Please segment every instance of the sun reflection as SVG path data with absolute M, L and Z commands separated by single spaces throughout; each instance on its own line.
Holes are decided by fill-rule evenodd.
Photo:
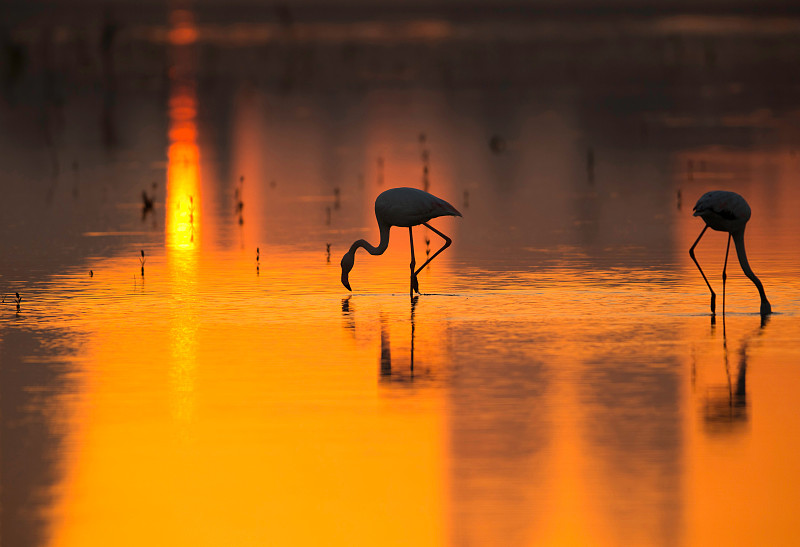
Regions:
M 180 302 L 170 327 L 171 361 L 170 375 L 173 392 L 171 403 L 174 419 L 180 424 L 189 424 L 193 415 L 196 372 L 197 316 L 192 301 L 196 293 L 198 261 L 197 251 L 200 240 L 200 154 L 197 142 L 197 101 L 194 74 L 194 52 L 192 46 L 196 35 L 193 14 L 185 10 L 175 10 L 170 18 L 174 28 L 170 35 L 173 65 L 170 71 L 171 91 L 168 107 L 169 122 L 168 140 L 166 239 L 169 274 Z
M 198 30 L 194 22 L 194 15 L 192 11 L 181 9 L 174 9 L 170 15 L 170 23 L 171 27 L 168 33 L 168 40 L 170 44 L 177 46 L 194 44 L 197 40 L 198 36 Z
M 192 142 L 184 142 L 176 141 L 171 144 L 168 153 L 168 165 L 167 229 L 166 233 L 168 246 L 175 249 L 194 249 L 199 239 L 199 211 L 197 206 L 199 191 L 199 174 L 198 170 L 199 156 L 197 145 Z
M 172 249 L 193 249 L 199 241 L 200 231 L 200 154 L 197 142 L 197 128 L 196 124 L 197 106 L 195 83 L 193 77 L 193 61 L 192 52 L 185 46 L 186 42 L 177 42 L 173 52 L 173 66 L 170 71 L 171 85 L 171 96 L 169 102 L 169 139 L 167 181 L 167 201 L 166 230 L 167 246 Z M 187 25 L 191 19 L 184 13 L 180 16 L 181 25 Z

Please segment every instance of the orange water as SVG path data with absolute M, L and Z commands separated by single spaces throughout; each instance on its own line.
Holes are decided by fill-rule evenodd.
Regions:
M 63 172 L 51 205 L 43 205 L 48 179 L 35 166 L 38 152 L 18 151 L 19 179 L 33 181 L 13 223 L 24 242 L 8 251 L 0 280 L 6 299 L 0 318 L 3 485 L 7 540 L 52 546 L 149 545 L 789 545 L 800 541 L 796 509 L 800 503 L 800 415 L 795 395 L 800 389 L 799 161 L 790 132 L 765 145 L 638 148 L 596 144 L 595 177 L 587 181 L 586 142 L 601 142 L 568 99 L 529 105 L 490 118 L 513 135 L 505 153 L 492 154 L 479 121 L 484 98 L 435 90 L 374 90 L 353 104 L 359 114 L 339 119 L 334 98 L 272 94 L 245 81 L 230 96 L 228 127 L 204 118 L 191 18 L 183 13 L 172 48 L 163 130 L 143 122 L 142 141 L 123 146 L 111 158 L 94 146 L 58 150 L 81 158 L 79 195 L 72 197 Z M 464 217 L 432 221 L 455 241 L 419 278 L 423 295 L 413 301 L 408 296 L 408 233 L 395 227 L 385 256 L 357 255 L 350 294 L 339 283 L 341 254 L 359 237 L 378 243 L 372 203 L 381 189 L 402 185 L 422 187 L 422 150 L 429 150 L 431 190 L 460 208 Z M 686 252 L 703 227 L 690 208 L 703 191 L 719 187 L 746 195 L 754 212 L 746 234 L 750 263 L 763 282 L 776 314 L 761 322 L 757 291 L 733 261 L 729 263 L 725 318 L 708 314 L 708 292 Z M 725 234 L 708 233 L 698 247 L 698 258 L 719 293 Z M 418 263 L 441 243 L 420 227 L 414 239 Z M 137 196 L 157 181 L 156 210 L 142 220 Z M 786 113 L 751 123 L 792 127 L 798 115 Z M 58 237 L 61 230 L 79 233 L 67 249 Z M 8 301 L 16 290 L 24 296 L 19 315 Z M 240 224 L 234 197 L 238 186 L 244 205 Z

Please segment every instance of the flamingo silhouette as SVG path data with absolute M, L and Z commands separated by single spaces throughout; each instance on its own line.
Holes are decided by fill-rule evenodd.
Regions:
M 432 219 L 443 216 L 463 216 L 451 204 L 425 191 L 406 187 L 385 190 L 375 200 L 375 211 L 380 233 L 380 244 L 376 247 L 363 239 L 355 241 L 341 259 L 341 281 L 345 288 L 352 291 L 348 277 L 354 265 L 356 251 L 362 247 L 372 255 L 382 255 L 388 247 L 391 226 L 408 227 L 411 247 L 410 278 L 410 295 L 415 291 L 419 294 L 417 274 L 453 242 L 450 238 L 427 223 Z M 423 224 L 444 239 L 445 243 L 440 249 L 426 260 L 421 267 L 415 270 L 415 260 L 412 227 Z
M 761 302 L 760 312 L 762 316 L 772 313 L 771 306 L 767 298 L 762 284 L 750 268 L 745 251 L 744 234 L 746 225 L 751 215 L 751 210 L 745 199 L 735 192 L 717 190 L 706 193 L 699 199 L 694 207 L 694 216 L 699 216 L 705 221 L 706 225 L 690 249 L 689 254 L 699 269 L 711 293 L 711 314 L 715 315 L 715 303 L 716 295 L 703 271 L 695 257 L 694 250 L 707 229 L 710 227 L 715 230 L 728 232 L 729 236 L 726 250 L 725 263 L 722 274 L 723 288 L 723 315 L 725 311 L 725 294 L 726 270 L 731 238 L 733 238 L 741 268 L 745 274 L 755 285 L 760 294 Z

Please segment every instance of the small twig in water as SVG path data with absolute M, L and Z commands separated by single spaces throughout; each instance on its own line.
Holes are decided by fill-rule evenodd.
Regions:
M 16 304 L 16 310 L 18 314 L 20 311 L 20 304 L 22 299 L 18 292 L 14 292 L 16 297 L 11 301 Z M 3 295 L 1 300 L 0 303 L 6 303 L 5 299 L 5 295 Z

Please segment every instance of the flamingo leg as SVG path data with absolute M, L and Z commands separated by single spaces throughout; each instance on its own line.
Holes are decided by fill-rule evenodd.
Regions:
M 443 246 L 425 261 L 421 267 L 416 270 L 414 274 L 415 278 L 432 260 L 448 247 L 451 245 L 452 241 L 450 238 L 438 230 L 429 225 L 426 221 L 422 224 L 427 227 L 434 232 L 444 239 L 445 242 Z
M 729 254 L 730 243 L 732 235 L 729 232 L 729 236 L 727 244 L 726 251 L 725 260 L 722 274 L 723 290 L 723 299 L 722 303 L 723 317 L 725 313 L 725 288 L 727 276 L 726 272 L 727 262 Z
M 413 299 L 413 294 L 415 290 L 419 294 L 418 284 L 415 271 L 415 265 L 416 265 L 414 249 L 412 227 L 409 227 L 410 245 L 411 254 L 410 271 L 410 295 Z
M 710 304 L 712 316 L 715 314 L 715 303 L 716 295 L 711 286 L 706 276 L 695 257 L 694 250 L 697 245 L 707 229 L 708 229 L 708 225 L 706 225 L 701 232 L 697 239 L 691 247 L 689 251 L 690 256 L 696 265 L 699 270 L 711 293 L 711 302 Z

